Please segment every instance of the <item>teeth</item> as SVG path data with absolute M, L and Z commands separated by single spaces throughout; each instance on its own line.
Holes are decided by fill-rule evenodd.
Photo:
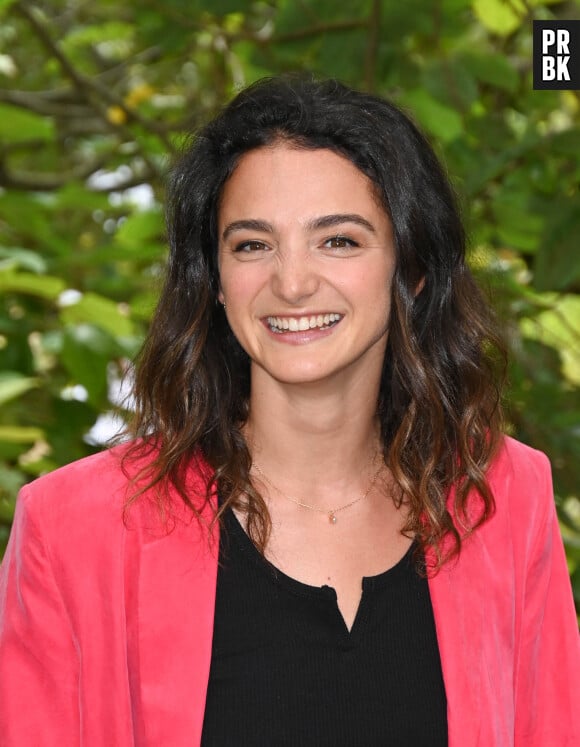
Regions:
M 267 318 L 267 322 L 272 330 L 277 332 L 286 331 L 296 332 L 297 331 L 306 331 L 310 329 L 321 328 L 325 328 L 337 322 L 342 318 L 340 314 L 336 313 L 330 313 L 330 314 L 299 317 L 275 317 L 271 316 Z

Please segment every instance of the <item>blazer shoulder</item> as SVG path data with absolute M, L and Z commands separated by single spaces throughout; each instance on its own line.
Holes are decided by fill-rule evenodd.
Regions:
M 497 520 L 500 516 L 511 517 L 510 522 L 511 526 L 543 526 L 555 513 L 555 508 L 552 484 L 551 466 L 547 456 L 543 453 L 510 437 L 506 436 L 490 468 L 488 475 L 490 487 L 494 496 Z
M 122 467 L 123 447 L 115 447 L 67 464 L 34 480 L 23 487 L 18 500 L 26 503 L 30 508 L 41 512 L 45 509 L 53 511 L 56 505 L 68 510 L 74 510 L 75 506 L 82 504 L 104 502 L 108 503 L 123 492 L 127 485 L 128 479 Z
M 124 511 L 128 495 L 129 482 L 123 471 L 121 462 L 122 450 L 115 448 L 77 460 L 46 474 L 23 487 L 18 496 L 12 532 L 23 537 L 28 544 L 37 538 L 51 557 L 61 557 L 74 548 L 87 557 L 98 547 L 111 549 L 117 546 L 125 532 Z
M 131 496 L 139 491 L 141 473 L 149 467 L 154 456 L 153 449 L 133 450 L 136 442 L 128 442 L 68 464 L 42 476 L 23 487 L 18 498 L 17 513 L 23 512 L 48 526 L 59 526 L 59 533 L 81 521 L 85 526 L 89 520 L 98 524 L 101 520 L 106 523 L 112 515 L 123 519 L 125 509 Z M 210 472 L 209 468 L 201 457 L 193 457 L 188 470 L 188 486 L 199 495 L 204 494 Z M 158 511 L 157 493 L 154 487 L 141 494 L 136 504 L 137 512 L 130 508 L 133 515 L 148 522 Z M 169 486 L 169 497 L 173 508 L 171 513 L 182 514 L 186 511 L 183 502 Z
M 499 476 L 503 479 L 509 476 L 517 479 L 536 478 L 544 478 L 551 473 L 550 463 L 546 454 L 509 436 L 504 436 L 500 447 L 490 469 L 490 479 Z

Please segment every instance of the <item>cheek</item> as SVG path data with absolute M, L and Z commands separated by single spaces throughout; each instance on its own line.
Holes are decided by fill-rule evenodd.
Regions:
M 373 317 L 376 323 L 380 328 L 388 327 L 391 312 L 392 286 L 392 274 L 386 271 L 382 273 L 377 272 L 374 276 L 367 276 L 365 282 L 360 285 L 359 291 L 361 302 L 365 304 L 366 312 L 370 321 Z
M 254 302 L 259 292 L 258 279 L 255 272 L 242 271 L 241 267 L 231 268 L 226 267 L 220 277 L 220 290 L 218 295 L 219 301 L 225 305 L 227 317 L 233 329 L 243 325 L 245 320 L 252 316 L 255 306 Z
M 235 272 L 235 266 L 231 266 L 229 262 L 219 264 L 219 289 L 218 298 L 222 303 L 226 303 L 231 307 L 235 302 L 236 298 L 239 294 L 238 286 L 240 286 L 239 277 L 239 273 Z
M 338 281 L 337 285 L 344 294 L 363 306 L 377 309 L 380 305 L 382 309 L 390 307 L 391 294 L 393 275 L 391 265 L 378 268 L 374 267 L 372 272 L 366 268 L 350 272 L 348 277 L 342 282 Z
M 220 272 L 220 291 L 227 304 L 250 304 L 269 283 L 268 269 L 257 262 L 247 262 L 224 264 Z

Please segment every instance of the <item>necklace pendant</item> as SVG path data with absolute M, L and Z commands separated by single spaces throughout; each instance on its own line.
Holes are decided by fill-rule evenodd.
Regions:
M 331 511 L 330 513 L 329 511 L 328 517 L 329 523 L 333 525 L 336 524 L 337 520 L 337 519 L 334 513 Z

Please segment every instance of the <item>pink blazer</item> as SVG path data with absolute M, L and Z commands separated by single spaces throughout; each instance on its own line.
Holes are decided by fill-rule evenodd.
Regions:
M 168 534 L 160 525 L 152 503 L 145 494 L 122 522 L 122 509 L 127 482 L 120 469 L 118 448 L 72 464 L 25 486 L 19 499 L 14 527 L 0 577 L 0 743 L 5 747 L 190 747 L 200 742 L 210 661 L 217 566 L 218 536 L 189 516 L 178 499 L 174 500 L 173 530 Z M 580 743 L 580 646 L 568 575 L 552 499 L 549 466 L 544 455 L 508 438 L 489 474 L 497 503 L 496 515 L 465 543 L 459 561 L 446 567 L 429 582 L 448 698 L 449 747 L 578 747 Z M 204 490 L 201 470 L 191 468 L 191 490 Z

